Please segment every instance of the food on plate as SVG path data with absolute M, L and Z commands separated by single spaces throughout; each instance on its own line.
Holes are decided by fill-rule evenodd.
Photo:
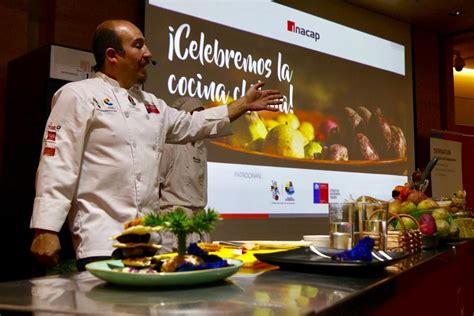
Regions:
M 203 249 L 216 249 L 220 246 L 202 243 L 200 248 L 198 244 L 194 243 L 186 247 L 186 235 L 192 233 L 202 233 L 212 231 L 215 224 L 219 219 L 219 214 L 210 209 L 201 209 L 189 217 L 181 207 L 165 214 L 150 214 L 143 217 L 139 220 L 134 220 L 125 224 L 123 232 L 111 238 L 118 241 L 112 246 L 116 248 L 111 257 L 115 259 L 120 259 L 125 267 L 119 267 L 115 269 L 122 272 L 141 273 L 174 272 L 200 270 L 224 267 L 228 266 L 227 261 L 215 255 L 211 255 Z M 178 244 L 178 253 L 174 255 L 160 255 L 156 253 L 162 246 L 153 242 L 154 238 L 149 235 L 162 230 L 172 232 L 177 236 Z

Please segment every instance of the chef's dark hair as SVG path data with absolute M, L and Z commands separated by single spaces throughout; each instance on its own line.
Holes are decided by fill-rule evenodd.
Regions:
M 95 31 L 93 36 L 92 45 L 92 50 L 96 61 L 96 65 L 93 68 L 95 72 L 100 71 L 104 65 L 105 61 L 105 53 L 107 48 L 111 48 L 115 49 L 119 51 L 123 51 L 122 41 L 115 30 L 111 28 L 100 28 Z

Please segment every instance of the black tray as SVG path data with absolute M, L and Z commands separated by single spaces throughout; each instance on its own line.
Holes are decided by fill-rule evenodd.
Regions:
M 388 266 L 399 260 L 408 256 L 408 252 L 386 252 L 392 259 L 390 260 L 380 261 L 374 258 L 371 262 L 361 261 L 337 261 L 319 256 L 311 251 L 308 247 L 302 247 L 293 250 L 278 252 L 263 254 L 253 254 L 257 259 L 264 262 L 278 266 L 282 269 L 295 271 L 299 271 L 321 273 L 347 273 L 351 274 L 356 273 L 380 273 L 384 267 Z M 329 256 L 342 251 L 339 249 L 335 249 L 318 247 L 318 250 Z

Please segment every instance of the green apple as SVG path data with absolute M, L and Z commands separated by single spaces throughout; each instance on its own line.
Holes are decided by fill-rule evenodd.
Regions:
M 450 226 L 448 222 L 446 220 L 442 219 L 436 219 L 436 223 L 438 235 L 441 237 L 439 238 L 447 238 L 450 232 Z
M 410 230 L 410 229 L 414 229 L 418 228 L 417 222 L 416 224 L 411 218 L 405 217 L 400 218 L 402 219 L 405 229 Z M 397 223 L 396 228 L 396 230 L 400 230 L 401 228 L 401 227 L 400 223 Z
M 305 158 L 314 159 L 315 159 L 315 154 L 321 154 L 323 148 L 319 142 L 310 141 L 304 148 L 305 156 Z
M 411 201 L 403 201 L 400 206 L 399 213 L 404 214 L 409 214 L 415 211 L 417 208 L 416 204 Z
M 449 217 L 449 213 L 446 209 L 442 208 L 435 208 L 437 209 L 433 210 L 432 215 L 436 220 L 447 220 Z
M 418 203 L 418 204 L 417 208 L 420 210 L 432 209 L 437 208 L 439 207 L 438 203 L 431 199 L 425 199 Z

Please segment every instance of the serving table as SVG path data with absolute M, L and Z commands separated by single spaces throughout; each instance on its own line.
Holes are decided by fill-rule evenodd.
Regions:
M 193 287 L 167 288 L 150 288 L 110 285 L 87 272 L 59 275 L 0 283 L 0 315 L 20 314 L 51 315 L 164 315 L 171 314 L 204 315 L 222 314 L 231 315 L 254 315 L 347 314 L 379 315 L 383 313 L 393 314 L 460 315 L 474 315 L 474 241 L 463 241 L 409 256 L 374 274 L 354 275 L 321 274 L 308 272 L 286 271 L 278 269 L 263 271 L 242 271 L 221 282 Z

